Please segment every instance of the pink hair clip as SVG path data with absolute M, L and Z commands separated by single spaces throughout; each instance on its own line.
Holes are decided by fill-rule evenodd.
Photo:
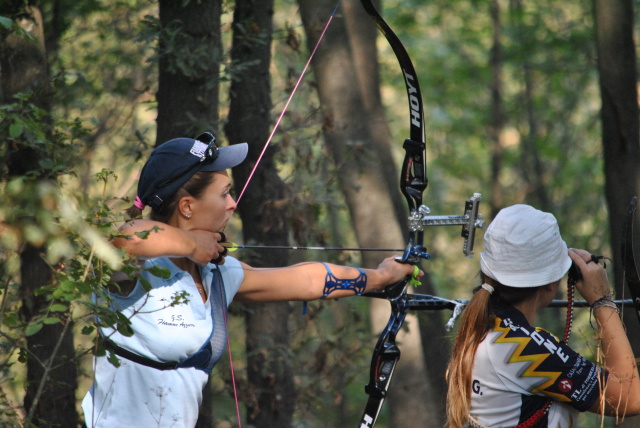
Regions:
M 136 197 L 133 204 L 134 204 L 134 206 L 141 210 L 144 210 L 145 206 L 146 206 L 142 201 L 139 196 L 136 196 Z

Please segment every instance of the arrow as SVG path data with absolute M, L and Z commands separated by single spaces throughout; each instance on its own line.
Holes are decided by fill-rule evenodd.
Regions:
M 231 242 L 218 242 L 222 247 L 227 248 L 229 252 L 233 252 L 239 249 L 265 249 L 288 250 L 307 250 L 330 251 L 359 251 L 400 252 L 404 252 L 404 249 L 382 248 L 366 248 L 344 247 L 326 247 L 304 246 L 271 246 L 249 245 L 241 245 Z

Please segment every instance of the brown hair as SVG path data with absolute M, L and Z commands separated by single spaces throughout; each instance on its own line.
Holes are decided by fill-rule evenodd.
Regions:
M 472 373 L 476 351 L 495 321 L 494 306 L 512 306 L 525 300 L 538 292 L 540 287 L 520 288 L 505 286 L 480 272 L 481 281 L 490 285 L 495 289 L 491 294 L 480 286 L 475 288 L 473 297 L 466 306 L 462 314 L 460 326 L 453 345 L 452 354 L 447 370 L 446 377 L 448 383 L 447 404 L 447 415 L 449 427 L 454 428 L 463 428 L 468 421 L 471 401 Z
M 152 209 L 149 218 L 156 221 L 167 223 L 175 211 L 179 200 L 185 196 L 190 195 L 196 198 L 200 198 L 204 193 L 206 189 L 214 180 L 214 173 L 210 172 L 197 172 L 179 189 L 164 203 L 156 209 Z M 142 217 L 142 210 L 132 204 L 125 212 L 129 219 L 134 219 Z

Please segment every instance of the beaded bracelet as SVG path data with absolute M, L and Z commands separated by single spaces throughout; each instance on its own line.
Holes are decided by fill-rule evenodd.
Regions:
M 600 298 L 594 302 L 591 306 L 591 310 L 593 313 L 597 309 L 601 307 L 607 307 L 615 309 L 618 314 L 620 314 L 620 310 L 614 302 L 613 298 L 611 296 L 607 295 Z

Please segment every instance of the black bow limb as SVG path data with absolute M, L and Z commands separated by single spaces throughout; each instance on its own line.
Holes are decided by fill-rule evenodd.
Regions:
M 409 108 L 410 137 L 404 141 L 405 157 L 401 168 L 400 189 L 407 202 L 411 216 L 420 216 L 423 194 L 427 186 L 424 116 L 422 98 L 415 69 L 404 46 L 378 12 L 370 0 L 361 0 L 362 5 L 390 44 L 399 62 L 406 86 Z M 395 342 L 396 336 L 404 321 L 408 310 L 406 306 L 401 304 L 411 277 L 409 276 L 403 280 L 388 287 L 383 291 L 370 297 L 386 298 L 390 301 L 392 310 L 390 320 L 379 338 L 374 350 L 371 364 L 369 384 L 364 388 L 369 397 L 359 427 L 370 428 L 374 426 L 385 398 L 394 369 L 400 357 L 400 351 Z M 421 259 L 428 258 L 424 245 L 423 228 L 417 227 L 411 229 L 403 256 L 397 260 L 402 263 L 417 265 Z

